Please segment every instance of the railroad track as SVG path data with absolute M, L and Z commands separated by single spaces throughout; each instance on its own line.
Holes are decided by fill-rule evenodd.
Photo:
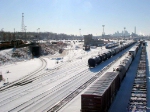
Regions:
M 73 87 L 68 86 L 71 84 L 77 86 L 78 83 L 79 85 L 79 81 L 83 80 L 83 78 L 86 78 L 82 75 L 84 74 L 89 70 L 84 70 L 86 71 L 83 71 L 77 75 L 58 85 L 47 91 L 43 93 L 28 101 L 12 110 L 13 111 L 20 111 L 21 108 L 21 110 L 23 109 L 27 111 L 36 111 L 36 108 L 38 112 L 40 109 L 41 108 L 45 106 L 48 101 L 55 101 L 58 102 L 55 99 L 66 91 L 69 91 L 70 94 L 70 89 Z M 49 104 L 53 105 L 53 103 L 52 102 Z M 39 105 L 40 103 L 40 106 L 37 107 L 37 105 Z M 66 96 L 66 94 L 63 95 Z M 34 104 L 34 105 L 31 104 L 35 103 Z M 44 99 L 46 100 L 43 100 Z M 50 100 L 47 100 L 48 99 Z
M 71 78 L 68 79 L 68 83 L 63 83 L 63 82 L 49 90 L 23 103 L 21 103 L 17 106 L 15 108 L 9 109 L 12 111 L 19 111 L 23 110 L 23 111 L 27 110 L 28 111 L 32 110 L 32 109 L 37 111 L 42 110 L 46 110 L 44 109 L 48 110 L 52 109 L 52 108 L 57 106 L 61 107 L 65 105 L 66 104 L 68 103 L 66 102 L 64 102 L 64 100 L 63 101 L 63 105 L 60 106 L 60 104 L 58 105 L 57 102 L 60 101 L 61 103 L 61 99 L 62 99 L 65 99 L 67 95 L 70 99 L 73 98 L 74 98 L 76 93 L 80 90 L 82 91 L 81 87 L 86 87 L 83 83 L 79 83 L 82 82 L 87 76 L 86 82 L 89 82 L 90 78 L 91 80 L 91 84 L 93 79 L 93 81 L 99 76 L 95 75 L 97 73 L 90 73 L 90 71 L 86 71 L 87 69 L 85 70 L 80 70 L 82 71 L 76 74 L 76 75 Z M 51 106 L 45 104 L 41 107 L 40 107 L 36 110 L 35 106 L 33 105 L 38 105 L 38 103 L 41 104 L 41 102 L 47 102 L 49 105 L 49 102 L 51 102 L 59 96 L 61 95 L 56 93 L 63 91 L 62 90 L 66 89 L 63 93 L 66 91 L 69 91 L 69 93 L 67 93 L 55 102 L 52 103 Z M 8 102 L 2 103 L 1 101 L 1 106 L 2 106 L 10 102 L 12 102 L 18 98 L 15 99 L 15 95 L 14 98 L 14 99 L 7 101 L 9 100 L 5 100 Z M 26 94 L 20 93 L 24 95 L 29 94 L 25 92 L 29 91 L 27 92 L 30 92 L 28 93 L 33 92 L 33 91 L 27 89 L 27 91 L 24 91 Z M 110 67 L 110 65 L 106 66 L 108 67 L 103 68 L 103 72 L 104 71 Z M 71 85 L 78 85 L 78 86 L 72 89 L 72 87 L 69 87 Z M 22 96 L 18 94 L 17 96 L 16 94 L 16 98 L 18 95 L 20 99 Z M 72 95 L 72 93 L 74 97 L 71 96 L 71 97 L 68 95 Z M 78 69 L 82 67 L 80 67 L 76 68 L 79 70 L 81 69 Z M 34 86 L 40 86 L 35 84 Z M 52 97 L 52 93 L 53 95 L 57 95 Z M 63 69 L 62 71 L 67 71 Z M 38 87 L 35 89 L 39 89 Z M 87 68 L 87 67 L 88 66 L 84 67 Z M 33 86 L 32 90 L 34 88 Z M 42 99 L 45 98 L 45 100 Z M 71 70 L 70 73 L 72 72 Z M 67 89 L 68 86 L 69 88 Z M 18 91 L 20 90 L 19 88 Z M 57 105 L 53 105 L 56 104 L 57 104 Z M 76 70 L 75 68 L 74 70 Z M 59 73 L 61 73 L 60 71 Z M 54 75 L 56 75 L 55 73 Z M 63 85 L 63 89 L 62 87 Z M 72 68 L 73 70 L 73 67 Z M 90 76 L 92 77 L 89 77 Z M 57 81 L 57 78 L 56 79 Z M 41 87 L 42 89 L 42 86 Z M 50 99 L 51 98 L 53 99 Z M 49 99 L 51 100 L 48 100 Z
M 31 84 L 27 86 L 23 87 L 23 89 L 19 88 L 15 91 L 10 92 L 12 91 L 10 91 L 8 95 L 7 93 L 6 96 L 4 91 L 1 95 L 2 96 L 4 97 L 1 97 L 1 102 L 0 106 L 4 105 L 12 101 L 17 99 L 18 98 L 22 97 L 22 96 L 30 93 L 31 92 L 41 88 L 44 86 L 45 86 L 45 84 L 43 85 L 44 84 L 39 84 L 39 82 L 35 82 L 37 83 L 33 83 L 31 86 Z M 55 79 L 55 77 L 50 80 L 51 81 L 46 82 L 46 84 L 49 84 L 54 82 L 58 80 L 57 78 L 59 78 L 59 79 L 64 77 L 65 76 L 70 74 L 75 71 L 78 72 L 77 69 L 81 68 L 81 66 L 83 69 L 87 69 L 87 66 L 83 66 L 85 67 L 82 66 L 85 65 L 85 63 L 83 63 L 83 64 L 79 66 L 79 65 L 73 68 L 70 69 L 72 70 L 68 70 L 66 75 L 66 73 L 64 73 L 64 75 L 61 75 L 57 77 L 57 75 Z M 11 96 L 12 96 L 13 94 L 13 97 L 8 97 Z M 22 91 L 21 93 L 19 92 Z M 66 72 L 66 70 L 64 71 Z M 55 73 L 54 75 L 56 75 Z M 5 100 L 2 100 L 3 99 Z
M 24 95 L 36 90 L 41 88 L 46 85 L 44 83 L 44 85 L 40 83 L 41 81 L 42 83 L 41 79 L 40 82 L 35 82 L 35 83 L 28 85 L 27 84 L 24 88 L 23 86 L 23 89 L 19 88 L 15 91 L 13 91 L 11 92 L 10 90 L 9 94 L 5 95 L 5 92 L 2 92 L 4 93 L 0 95 L 4 97 L 2 97 L 1 96 L 1 100 L 4 98 L 6 99 L 6 98 L 10 100 L 11 101 L 10 99 L 14 99 L 13 98 L 8 96 L 13 95 L 14 95 L 15 99 L 17 95 L 18 97 L 17 98 L 21 97 L 20 93 L 21 94 L 26 93 Z M 65 72 L 64 75 L 56 76 L 53 78 L 48 78 L 51 80 L 45 83 L 47 84 L 49 84 L 54 82 L 58 80 L 57 78 L 60 78 L 58 79 L 65 77 L 65 76 L 70 74 L 74 71 L 75 71 L 77 72 L 75 73 L 79 73 L 79 71 L 76 71 L 76 70 L 80 68 L 81 66 L 77 67 L 71 70 L 67 71 L 67 75 Z M 81 69 L 87 69 L 86 65 L 84 68 L 82 65 L 83 68 Z M 0 100 L 1 104 L 0 105 L 4 104 L 2 102 L 4 101 L 1 101 Z M 19 92 L 22 91 L 21 93 Z
M 96 75 L 92 77 L 92 78 L 85 82 L 85 83 L 75 90 L 70 94 L 60 101 L 53 106 L 53 107 L 46 110 L 43 111 L 52 112 L 57 112 L 58 111 L 69 102 L 74 98 L 86 88 L 97 79 L 100 77 L 98 76 L 100 76 L 114 64 L 116 64 L 114 63 L 120 59 L 120 58 L 126 54 L 126 51 L 125 53 L 109 64 L 108 63 L 107 67 L 104 67 L 100 72 L 96 73 Z
M 9 83 L 6 85 L 0 88 L 0 91 L 3 91 L 11 87 L 22 86 L 32 82 L 38 79 L 39 79 L 44 76 L 48 74 L 48 73 L 37 74 L 44 69 L 45 69 L 46 65 L 45 63 L 48 63 L 42 58 L 39 59 L 42 61 L 42 66 L 37 70 L 19 79 L 13 82 Z M 63 67 L 69 62 L 66 62 L 62 64 L 57 66 L 55 69 L 50 71 L 49 74 L 51 74 L 55 72 L 57 70 L 63 66 Z M 96 53 L 95 51 L 94 53 Z
M 51 83 L 55 81 L 57 79 L 55 78 L 58 74 L 64 74 L 62 73 L 66 74 L 61 76 L 59 75 L 59 79 L 62 77 L 67 75 L 68 73 L 68 75 L 73 72 L 77 70 L 75 69 L 79 69 L 80 67 L 84 67 L 82 66 L 87 64 L 85 64 L 86 62 L 86 60 L 85 60 L 81 62 L 83 63 L 81 65 L 80 63 L 78 64 L 79 63 L 72 64 L 70 68 L 66 68 L 56 73 L 53 72 L 49 73 L 51 72 L 45 73 L 44 73 L 40 75 L 39 76 L 29 80 L 25 80 L 27 81 L 24 83 L 25 82 L 20 83 L 20 85 L 24 85 L 24 84 L 30 82 L 28 81 L 38 80 L 38 79 L 46 77 L 47 79 L 51 79 Z M 19 86 L 14 86 L 13 89 L 17 87 Z M 52 77 L 47 77 L 50 76 Z M 4 91 L 3 93 L 5 94 Z M 40 81 L 42 81 L 41 79 Z M 70 70 L 67 70 L 68 69 Z M 38 83 L 37 84 L 38 86 Z
M 70 99 L 74 98 L 77 95 L 79 94 L 74 95 L 76 94 L 74 93 L 78 93 L 81 92 L 83 86 L 84 88 L 88 86 L 84 86 L 87 85 L 88 85 L 98 78 L 98 76 L 97 75 L 93 76 L 93 73 L 92 73 L 88 71 L 87 71 L 85 75 L 85 71 L 82 75 L 82 77 L 77 78 L 72 81 L 68 80 L 71 82 L 69 84 L 67 81 L 66 85 L 61 85 L 61 86 L 60 90 L 59 91 L 57 87 L 55 87 L 57 91 L 56 90 L 57 96 L 54 92 L 52 97 L 52 95 L 50 95 L 46 96 L 45 100 L 42 99 L 42 101 L 39 101 L 39 103 L 38 100 L 34 101 L 34 102 L 38 102 L 34 107 L 29 108 L 28 106 L 32 105 L 30 104 L 32 103 L 28 104 L 29 105 L 24 108 L 27 108 L 23 111 L 30 111 L 28 112 L 37 111 L 37 112 L 40 111 L 38 112 L 45 111 L 57 111 L 55 110 L 54 110 L 52 106 L 53 106 L 53 104 L 57 103 L 61 98 L 62 100 L 64 96 L 64 101 L 60 102 L 62 105 L 62 102 L 65 103 L 63 102 L 68 101 L 70 100 L 66 100 L 65 98 Z M 61 94 L 61 97 L 62 95 L 65 91 L 69 91 L 71 90 L 74 92 L 69 93 L 71 92 L 65 94 L 63 97 L 62 96 L 59 100 L 58 98 Z M 101 70 L 101 73 L 110 67 L 110 65 L 114 64 L 115 63 L 111 63 L 111 64 L 104 68 L 102 72 Z M 79 82 L 83 81 L 81 80 L 85 80 L 87 82 L 82 85 L 79 84 Z M 75 86 L 73 85 L 78 86 L 75 88 L 79 88 L 74 91 L 74 90 L 75 89 L 71 89 Z M 51 107 L 52 107 L 52 110 L 47 110 Z M 57 105 L 55 106 L 54 107 L 54 108 L 59 106 Z M 57 99 L 58 99 L 58 100 L 54 102 L 54 100 L 56 100 Z M 38 105 L 42 106 L 40 107 L 36 105 Z M 68 86 L 70 87 L 68 89 L 67 86 Z M 14 110 L 17 111 L 21 111 L 19 110 Z M 62 88 L 62 86 L 63 86 L 65 87 Z M 69 86 L 69 85 L 71 85 L 73 86 Z M 81 72 L 80 75 L 81 77 Z M 88 77 L 91 76 L 90 78 Z M 52 104 L 50 103 L 53 102 Z M 31 102 L 33 103 L 33 101 Z M 87 77 L 89 78 L 86 78 Z M 70 96 L 71 95 L 73 96 Z M 42 104 L 44 105 L 41 105 Z
M 47 64 L 47 63 L 44 59 L 40 58 L 41 62 L 42 60 L 42 65 L 40 66 L 38 70 L 35 71 L 19 79 L 10 83 L 9 83 L 6 85 L 0 88 L 0 91 L 2 91 L 14 86 L 15 86 L 21 83 L 26 82 L 26 81 L 31 79 L 34 75 L 38 73 L 44 69 L 45 69 L 45 68 Z
M 35 77 L 29 77 L 31 78 L 27 79 L 26 80 L 15 84 L 16 87 L 17 85 L 20 86 L 30 83 L 34 81 L 42 78 L 43 77 L 48 76 L 52 76 L 54 74 L 56 77 L 56 71 L 62 67 L 60 66 L 56 68 L 57 69 L 51 70 L 51 71 L 47 73 L 47 72 L 36 75 L 36 72 L 34 76 Z M 84 67 L 82 66 L 86 64 L 84 63 L 83 63 L 80 65 L 76 63 L 72 66 L 70 65 L 71 66 L 68 71 L 68 68 L 66 68 L 58 72 L 57 74 L 61 74 L 67 71 L 67 73 L 68 73 L 73 70 L 80 67 Z

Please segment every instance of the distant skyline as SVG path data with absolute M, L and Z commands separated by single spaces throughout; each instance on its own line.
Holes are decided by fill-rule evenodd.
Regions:
M 150 35 L 149 29 L 150 27 L 150 9 L 149 11 L 150 0 L 1 0 L 0 5 L 0 30 L 3 28 L 4 31 L 14 31 L 14 27 L 16 31 L 21 31 L 22 13 L 24 13 L 24 25 L 28 27 L 26 27 L 27 31 L 36 32 L 39 27 L 40 29 L 39 31 L 43 32 L 47 31 L 48 32 L 61 33 L 77 35 L 84 35 L 89 34 L 98 35 L 102 35 L 103 29 L 102 25 L 105 25 L 104 30 L 106 35 L 115 33 L 116 31 L 122 32 L 126 26 L 126 30 L 130 33 L 134 32 L 134 28 L 136 27 L 136 33 L 139 34 Z

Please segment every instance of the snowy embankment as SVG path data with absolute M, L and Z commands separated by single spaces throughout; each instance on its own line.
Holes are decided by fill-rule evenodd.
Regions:
M 19 79 L 24 76 L 30 74 L 32 72 L 37 71 L 35 70 L 39 69 L 42 64 L 41 60 L 37 58 L 34 58 L 34 59 L 18 62 L 15 61 L 8 63 L 5 65 L 0 66 L 0 73 L 2 74 L 3 78 L 4 79 L 0 82 L 0 86 L 3 86 L 3 84 L 9 82 L 9 83 Z M 89 52 L 82 50 L 82 45 L 78 43 L 74 44 L 75 43 L 71 43 L 71 46 L 68 46 L 65 50 L 66 53 L 63 55 L 58 53 L 54 55 L 42 56 L 42 58 L 46 60 L 47 64 L 46 68 L 44 69 L 50 69 L 48 70 L 54 69 L 60 66 L 66 65 L 68 61 L 69 62 L 84 58 L 92 52 L 93 54 L 97 53 L 98 49 L 91 49 Z M 8 49 L 0 52 L 2 54 L 12 54 L 9 52 L 12 52 L 12 49 Z M 9 57 L 10 59 L 10 56 Z
M 17 57 L 17 61 L 15 57 L 14 60 L 11 56 L 12 52 L 13 54 L 13 49 L 8 49 L 0 52 L 1 56 L 5 56 L 7 60 L 8 59 L 9 59 L 7 63 L 6 61 L 6 64 L 0 65 L 0 75 L 2 74 L 3 79 L 0 83 L 0 86 L 3 86 L 5 82 L 6 83 L 9 82 L 9 83 L 19 79 L 24 76 L 30 74 L 30 73 L 35 71 L 40 68 L 40 67 L 42 64 L 41 60 L 37 58 L 32 59 L 28 60 L 27 61 L 25 56 L 24 59 L 25 61 L 18 62 L 19 57 L 18 59 Z M 73 47 L 68 46 L 66 49 L 67 52 L 64 55 L 57 53 L 53 55 L 43 56 L 42 57 L 47 63 L 46 69 L 54 69 L 63 64 L 63 62 L 67 62 L 69 60 L 73 60 L 75 56 L 76 58 L 77 56 L 75 55 L 80 54 L 82 55 L 83 50 L 77 48 L 80 48 L 75 45 L 75 44 L 71 46 Z M 21 59 L 23 60 L 22 56 Z M 55 58 L 56 57 L 58 58 Z
M 95 75 L 98 71 L 104 67 L 109 63 L 114 60 L 118 57 L 117 55 L 111 58 L 111 60 L 108 60 L 95 68 L 94 71 L 89 70 L 88 66 L 87 65 L 88 59 L 92 56 L 107 50 L 103 48 L 101 48 L 92 49 L 89 51 L 84 51 L 81 46 L 79 49 L 74 43 L 70 47 L 66 48 L 67 53 L 66 51 L 65 55 L 59 54 L 58 54 L 51 56 L 41 57 L 46 60 L 47 64 L 48 65 L 39 73 L 34 74 L 34 78 L 37 74 L 37 78 L 35 78 L 35 80 L 30 83 L 26 84 L 22 86 L 17 86 L 14 88 L 10 88 L 6 91 L 1 92 L 0 97 L 0 110 L 3 111 L 15 111 L 13 112 L 21 111 L 25 111 L 29 112 L 38 111 L 40 112 L 45 110 L 46 109 L 50 108 L 60 101 L 69 94 L 76 89 L 85 82 Z M 54 70 L 50 70 L 53 68 L 58 68 Z M 46 70 L 46 67 L 48 68 L 49 66 L 49 70 Z M 56 63 L 58 60 L 58 64 Z M 31 66 L 30 69 L 32 69 Z
M 27 75 L 32 72 L 36 70 L 41 66 L 42 62 L 38 59 L 34 58 L 36 59 L 28 60 L 30 61 L 17 62 L 13 64 L 2 66 L 0 67 L 0 71 L 2 74 L 4 80 L 0 82 L 0 86 L 4 86 L 2 85 L 7 82 L 12 82 L 26 75 Z

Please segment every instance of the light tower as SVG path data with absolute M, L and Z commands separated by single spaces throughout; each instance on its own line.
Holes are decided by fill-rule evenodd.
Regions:
M 104 29 L 105 25 L 102 25 L 103 29 L 102 36 L 104 37 L 105 34 Z
M 81 29 L 79 29 L 79 33 L 81 37 Z
M 125 31 L 126 27 L 124 27 L 124 41 L 125 39 Z
M 22 13 L 22 22 L 21 27 L 21 31 L 24 32 L 24 28 L 25 30 L 24 25 L 24 13 Z

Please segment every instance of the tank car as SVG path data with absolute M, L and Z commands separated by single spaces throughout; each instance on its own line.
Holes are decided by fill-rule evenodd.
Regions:
M 107 58 L 106 54 L 104 53 L 103 52 L 100 56 L 102 57 L 102 61 L 105 61 Z
M 114 48 L 116 54 L 121 50 L 119 49 L 121 48 L 118 47 Z
M 110 53 L 110 56 L 109 59 L 112 55 L 111 51 L 107 51 Z
M 111 56 L 111 52 L 107 51 L 109 52 L 105 52 L 106 57 L 108 60 Z
M 114 56 L 115 54 L 115 50 L 113 48 L 111 51 L 111 56 Z
M 122 46 L 122 50 L 126 49 L 125 48 L 125 46 L 124 45 L 120 45 Z
M 124 50 L 124 46 L 123 45 L 119 46 L 121 47 L 121 51 Z
M 88 60 L 88 63 L 89 67 L 94 67 L 99 64 L 100 64 L 102 60 L 100 56 L 96 56 L 91 58 Z

